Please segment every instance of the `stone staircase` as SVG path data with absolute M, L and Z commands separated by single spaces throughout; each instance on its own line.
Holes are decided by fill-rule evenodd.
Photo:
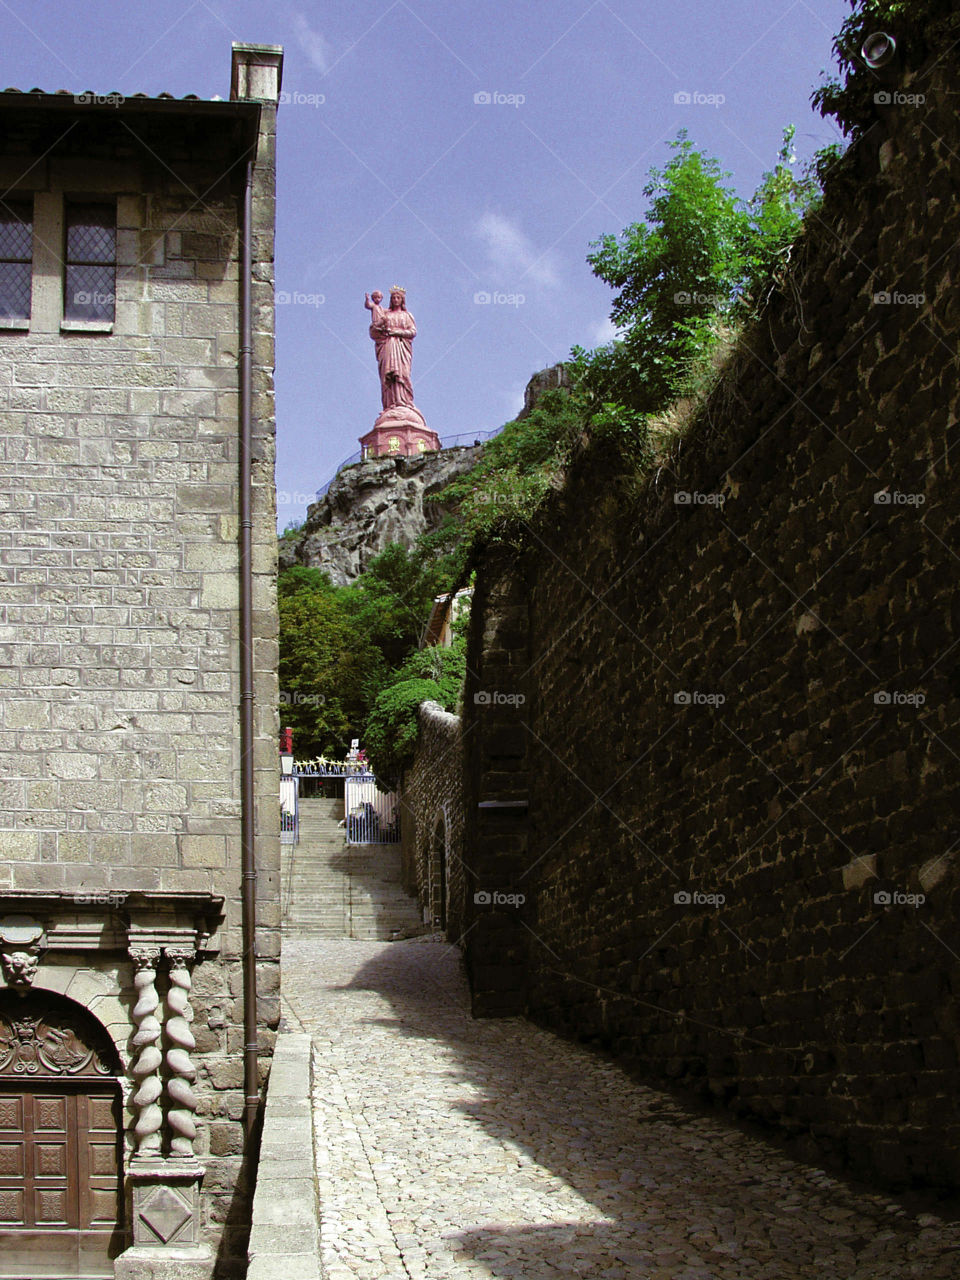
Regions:
M 281 886 L 284 936 L 291 938 L 347 938 L 371 941 L 414 935 L 425 931 L 417 902 L 402 890 L 400 879 L 400 845 L 346 846 L 343 828 L 338 825 L 343 815 L 343 800 L 319 798 L 300 800 L 300 844 L 282 847 Z

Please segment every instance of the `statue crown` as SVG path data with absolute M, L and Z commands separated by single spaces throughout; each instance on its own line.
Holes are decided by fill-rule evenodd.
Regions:
M 396 293 L 405 294 L 406 290 L 402 287 L 398 285 L 393 285 L 390 290 L 391 294 Z

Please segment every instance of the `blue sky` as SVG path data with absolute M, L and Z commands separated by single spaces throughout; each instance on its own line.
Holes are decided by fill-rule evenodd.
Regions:
M 591 347 L 609 336 L 610 291 L 584 262 L 591 240 L 642 218 L 647 170 L 668 158 L 666 143 L 685 127 L 697 145 L 718 156 L 739 193 L 747 197 L 775 159 L 784 125 L 796 123 L 799 160 L 839 136 L 836 128 L 812 112 L 808 100 L 824 69 L 832 69 L 830 40 L 849 10 L 846 0 L 678 0 L 656 4 L 635 0 L 384 0 L 266 5 L 245 0 L 89 0 L 68 7 L 59 0 L 0 0 L 2 87 L 228 96 L 231 40 L 278 43 L 286 48 L 278 152 L 277 328 L 278 496 L 280 528 L 302 517 L 313 492 L 352 451 L 379 411 L 379 387 L 363 294 L 399 282 L 418 323 L 412 379 L 418 406 L 440 436 L 491 430 L 517 413 L 530 374 L 565 357 L 573 343 Z

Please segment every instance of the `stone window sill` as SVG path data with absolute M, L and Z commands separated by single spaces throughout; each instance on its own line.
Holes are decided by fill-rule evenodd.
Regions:
M 0 330 L 18 331 L 29 332 L 30 324 L 29 318 L 18 318 L 0 317 Z
M 62 319 L 60 326 L 61 332 L 112 333 L 114 329 L 113 321 L 77 320 Z

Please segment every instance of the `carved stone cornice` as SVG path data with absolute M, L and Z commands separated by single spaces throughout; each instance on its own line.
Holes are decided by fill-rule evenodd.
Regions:
M 56 952 L 95 951 L 126 952 L 131 944 L 184 946 L 196 953 L 215 954 L 220 950 L 218 932 L 223 915 L 223 897 L 214 894 L 133 892 L 81 888 L 76 891 L 0 891 L 0 917 L 30 915 L 42 927 L 43 949 Z

